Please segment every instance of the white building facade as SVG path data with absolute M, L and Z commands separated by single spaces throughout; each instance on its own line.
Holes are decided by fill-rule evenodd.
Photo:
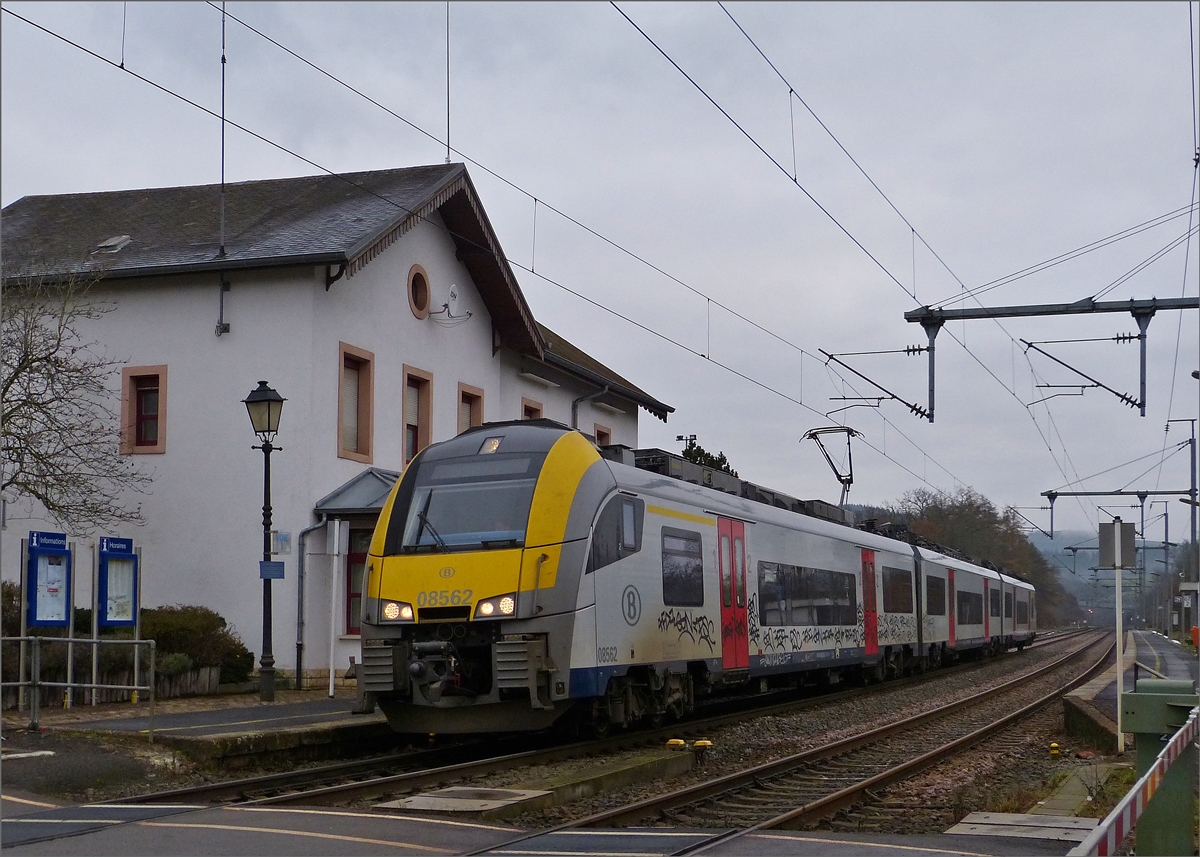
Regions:
M 286 578 L 273 582 L 273 651 L 281 678 L 300 669 L 305 686 L 327 683 L 357 656 L 358 593 L 368 538 L 388 489 L 416 450 L 484 422 L 544 418 L 576 427 L 602 445 L 638 446 L 638 408 L 665 420 L 671 409 L 536 323 L 500 248 L 464 166 L 457 164 L 227 185 L 224 226 L 219 222 L 220 190 L 215 186 L 24 198 L 3 211 L 6 289 L 21 287 L 10 271 L 51 279 L 76 271 L 101 272 L 90 297 L 116 306 L 84 331 L 125 364 L 120 381 L 122 450 L 154 478 L 149 495 L 128 499 L 141 505 L 146 524 L 119 532 L 76 534 L 76 604 L 89 605 L 90 543 L 101 536 L 132 537 L 142 551 L 143 605 L 200 604 L 222 613 L 259 660 L 262 641 L 262 549 L 263 459 L 241 400 L 263 379 L 286 399 L 272 460 L 272 522 Z M 17 579 L 20 540 L 30 530 L 57 530 L 37 509 L 10 502 L 2 547 L 4 579 Z

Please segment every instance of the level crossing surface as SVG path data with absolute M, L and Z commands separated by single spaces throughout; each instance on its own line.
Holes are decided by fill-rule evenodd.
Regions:
M 508 826 L 411 815 L 401 816 L 364 811 L 310 808 L 101 805 L 49 807 L 9 818 L 7 799 L 0 834 L 5 854 L 122 857 L 138 854 L 173 855 L 264 855 L 268 857 L 306 857 L 312 855 L 451 855 L 485 851 L 492 854 L 570 857 L 613 854 L 617 857 L 658 857 L 707 841 L 718 831 L 640 828 L 551 832 L 506 846 L 518 831 Z M 939 835 L 909 836 L 865 834 L 779 832 L 755 834 L 715 845 L 705 853 L 716 855 L 890 855 L 916 857 L 953 854 L 978 855 L 1064 854 L 1071 843 L 1002 837 Z

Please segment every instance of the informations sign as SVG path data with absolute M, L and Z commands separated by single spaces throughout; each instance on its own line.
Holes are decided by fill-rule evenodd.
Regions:
M 65 534 L 33 531 L 29 535 L 27 565 L 27 582 L 29 593 L 27 624 L 31 626 L 63 627 L 70 625 L 69 608 L 71 601 L 71 557 Z
M 134 552 L 132 539 L 100 538 L 98 587 L 99 625 L 107 627 L 134 626 L 137 620 L 138 570 L 138 558 Z

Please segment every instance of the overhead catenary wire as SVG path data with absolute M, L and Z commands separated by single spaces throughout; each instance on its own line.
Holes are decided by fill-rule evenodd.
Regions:
M 554 210 L 561 216 L 562 216 L 570 222 L 574 223 L 597 237 L 600 238 L 621 251 L 628 254 L 639 261 L 671 279 L 688 289 L 704 297 L 708 303 L 713 302 L 711 298 L 705 295 L 698 290 L 685 283 L 683 283 L 676 278 L 673 277 L 661 269 L 637 255 L 632 253 L 625 248 L 605 237 L 585 226 L 576 219 L 571 217 L 560 211 L 555 210 L 552 206 L 547 206 Z M 718 305 L 736 317 L 738 317 L 760 330 L 767 333 L 774 338 L 800 351 L 801 355 L 801 365 L 803 362 L 803 357 L 807 352 L 777 334 L 754 322 L 747 318 L 743 315 L 722 304 L 717 300 Z M 980 366 L 986 370 L 994 379 L 1008 390 L 1008 392 L 1016 398 L 1014 390 L 1006 385 L 991 370 L 980 360 L 978 356 L 972 353 L 966 346 L 965 341 L 961 340 L 957 337 L 953 337 L 960 346 L 967 350 Z M 1049 441 L 1045 436 L 1037 422 L 1035 417 L 1033 420 L 1035 427 L 1038 432 L 1042 437 L 1043 442 L 1046 446 L 1046 447 L 1059 470 L 1066 476 L 1067 474 L 1063 467 L 1061 462 L 1059 462 L 1057 457 L 1054 453 L 1053 445 Z M 485 167 L 472 159 L 467 158 L 464 155 L 464 158 L 469 160 L 473 163 L 500 179 L 510 186 L 515 188 L 520 192 L 529 194 L 528 192 L 516 186 L 514 183 L 510 182 L 502 177 L 498 176 L 492 171 L 489 170 Z M 1070 461 L 1070 457 L 1066 450 L 1065 441 L 1062 437 L 1060 432 L 1058 431 L 1056 423 L 1054 422 L 1052 413 L 1047 409 L 1047 413 L 1050 419 L 1052 425 L 1055 431 L 1059 436 L 1060 443 L 1062 443 L 1064 453 L 1066 453 L 1068 462 Z M 930 247 L 930 250 L 939 260 L 945 267 L 945 262 Z M 914 255 L 914 288 L 911 294 L 915 294 L 915 252 Z M 1004 331 L 1006 335 L 1009 335 L 1010 341 L 1015 342 L 1011 334 L 1009 334 L 1005 331 Z M 887 419 L 882 414 L 881 417 L 884 421 L 887 425 Z M 997 321 L 997 325 L 1003 330 L 1004 330 L 1003 326 Z M 795 175 L 796 169 L 794 164 L 793 175 L 793 181 Z M 894 277 L 891 278 L 899 284 L 899 281 Z M 908 291 L 900 283 L 902 290 Z M 746 133 L 739 125 L 739 130 L 743 130 L 744 135 Z M 963 288 L 965 292 L 965 284 L 962 284 L 962 288 Z M 914 237 L 917 231 L 913 229 Z M 412 123 L 407 123 L 415 127 L 417 127 Z M 786 170 L 781 170 L 787 175 Z M 928 246 L 926 241 L 925 243 L 923 238 L 922 241 Z M 914 443 L 913 446 L 919 449 Z M 911 439 L 908 439 L 910 443 L 912 443 Z M 781 165 L 776 164 L 777 168 Z M 789 102 L 789 111 L 790 109 L 790 100 Z M 1030 413 L 1031 418 L 1034 416 Z M 1028 406 L 1026 406 L 1026 410 L 1028 410 Z M 888 201 L 890 205 L 891 204 L 889 199 Z M 422 133 L 428 133 L 426 132 L 422 131 Z M 323 72 L 321 72 L 327 74 L 329 73 Z M 409 120 L 403 120 L 407 122 Z M 848 151 L 846 155 L 849 155 Z M 946 270 L 949 270 L 948 266 Z M 950 274 L 953 274 L 952 270 Z M 959 280 L 959 281 L 961 285 L 961 280 Z M 316 68 L 315 64 L 313 67 Z M 734 124 L 737 125 L 736 121 Z M 765 150 L 763 150 L 765 155 Z M 904 434 L 901 432 L 902 436 Z M 536 201 L 535 204 L 536 207 Z
M 525 196 L 535 204 L 549 211 L 630 258 L 779 342 L 809 357 L 820 359 L 785 337 L 747 316 L 738 310 L 679 278 L 635 252 L 524 188 L 515 182 L 457 148 L 451 147 L 450 151 L 511 189 Z M 229 18 L 282 51 L 386 113 L 432 141 L 443 143 L 437 136 L 348 83 L 344 81 L 245 21 L 230 13 Z M 206 0 L 206 5 L 219 10 L 214 0 Z
M 881 196 L 906 225 L 908 225 L 913 234 L 913 282 L 912 291 L 905 290 L 909 295 L 915 299 L 916 287 L 916 270 L 915 247 L 915 241 L 918 234 L 913 226 L 878 185 L 866 172 L 858 162 L 842 144 L 833 133 L 800 96 L 796 94 L 797 98 L 800 98 L 801 102 L 809 111 L 813 117 L 829 135 L 837 145 Z M 767 63 L 784 84 L 789 88 L 789 99 L 795 92 L 795 88 L 787 79 L 749 34 L 719 0 L 718 4 L 721 8 L 747 40 Z M 952 299 L 953 302 L 958 302 L 972 297 L 978 304 L 977 294 L 986 289 L 981 288 L 973 291 L 968 291 L 965 284 L 949 267 L 941 257 L 941 256 L 934 251 L 922 237 L 922 242 L 938 260 L 947 271 L 959 282 L 960 288 L 959 294 Z M 1105 292 L 1109 291 L 1124 282 L 1137 273 L 1162 256 L 1169 250 L 1178 245 L 1179 241 L 1175 241 L 1169 246 L 1138 266 L 1128 274 L 1120 279 L 1109 287 Z M 999 383 L 1007 389 L 1015 396 L 1015 389 L 1006 385 L 975 355 L 967 347 L 964 340 L 958 340 L 958 337 L 954 337 L 960 346 L 969 354 Z M 1066 447 L 1065 442 L 1058 431 L 1057 426 L 1053 419 L 1053 415 L 1048 404 L 1046 406 L 1047 414 L 1056 433 L 1059 433 L 1059 439 L 1062 444 L 1063 451 L 1066 453 Z M 1046 444 L 1047 448 L 1063 475 L 1067 477 L 1067 473 L 1054 455 L 1052 446 L 1043 434 L 1043 440 Z M 1015 346 L 1015 339 L 1004 327 L 997 319 L 992 319 L 997 325 L 1010 339 L 1010 345 Z M 1010 282 L 1023 276 L 1027 276 L 1030 272 L 1026 272 L 1006 279 L 1005 282 Z M 1093 242 L 1094 246 L 1082 252 L 1089 252 L 1094 249 L 1098 249 L 1098 246 L 1104 246 L 1103 242 Z M 1197 149 L 1196 165 L 1200 167 L 1200 149 Z M 1127 234 L 1120 237 L 1129 237 L 1130 234 L 1136 234 L 1138 230 L 1134 231 L 1126 230 Z M 1037 422 L 1035 417 L 1033 421 L 1036 428 L 1041 434 L 1041 429 Z M 1190 227 L 1190 215 L 1195 206 L 1188 206 L 1189 220 Z M 1048 267 L 1066 260 L 1061 258 L 1047 266 Z M 990 288 L 998 287 L 999 283 L 985 284 Z M 1192 31 L 1189 25 L 1189 37 L 1192 38 Z M 1111 243 L 1111 240 L 1120 240 L 1119 238 L 1110 240 L 1106 243 Z M 1191 13 L 1189 5 L 1189 23 Z M 1174 382 L 1174 375 L 1172 375 L 1172 386 Z M 1026 405 L 1026 410 L 1029 411 L 1029 405 Z M 707 93 L 700 91 L 707 97 Z M 1030 413 L 1031 419 L 1033 416 L 1032 411 Z M 664 53 L 660 47 L 660 53 Z M 1195 73 L 1193 69 L 1193 81 Z M 1193 104 L 1193 109 L 1195 112 L 1195 107 Z M 1186 236 L 1182 240 L 1186 240 Z M 1185 271 L 1186 269 L 1186 261 L 1185 263 Z M 1047 400 L 1039 400 L 1044 402 Z M 659 46 L 655 45 L 656 49 Z M 713 99 L 709 98 L 710 102 Z M 696 84 L 692 81 L 694 86 Z M 1083 507 L 1081 502 L 1081 509 Z
M 547 203 L 509 179 L 457 149 L 450 150 L 512 189 L 532 200 L 535 207 L 535 230 L 536 226 L 536 208 L 538 204 L 589 234 L 701 298 L 705 299 L 709 312 L 713 304 L 768 336 L 800 353 L 802 372 L 804 356 L 819 359 L 798 345 L 710 295 L 682 280 L 558 208 Z M 387 107 L 241 19 L 230 14 L 231 19 L 296 59 L 432 140 L 440 142 L 435 135 Z M 911 438 L 881 414 L 884 425 L 890 425 L 914 448 L 922 450 Z M 953 479 L 958 480 L 934 459 L 930 458 L 939 468 Z M 214 0 L 206 0 L 208 6 L 216 9 Z
M 1088 476 L 1080 478 L 1077 482 L 1085 482 L 1100 476 L 1114 472 L 1128 466 L 1145 460 L 1152 457 L 1160 455 L 1160 450 L 1157 449 L 1143 455 L 1093 473 Z M 1063 491 L 1071 487 L 1072 483 L 1068 483 L 1057 487 L 1051 490 L 1056 492 Z M 1176 449 L 1172 451 L 1172 456 L 1190 442 L 1184 441 L 1176 445 Z
M 969 299 L 974 299 L 984 293 L 1057 266 L 1125 239 L 1132 237 L 1181 217 L 1190 217 L 1196 212 L 1197 204 L 1193 203 L 1165 213 L 1056 256 L 991 281 L 986 282 L 964 292 L 960 292 L 930 304 L 931 308 L 945 308 Z
M 800 352 L 801 356 L 801 370 L 803 367 L 803 357 L 806 355 L 812 357 L 813 355 L 807 353 L 804 349 L 762 325 L 750 319 L 738 311 L 719 301 L 713 299 L 698 289 L 683 281 L 650 262 L 643 257 L 629 250 L 615 241 L 603 235 L 575 218 L 556 208 L 542 201 L 542 205 L 574 225 L 634 259 L 679 285 L 706 300 L 706 306 L 711 307 L 711 303 L 716 303 L 720 308 L 780 342 Z M 240 19 L 234 18 L 233 19 L 269 42 L 275 45 L 285 52 L 309 66 L 320 73 L 368 101 L 426 136 L 430 139 L 437 140 L 436 136 L 420 127 L 406 118 L 398 114 L 338 78 L 318 66 L 314 63 L 298 54 Z M 454 151 L 466 160 L 511 188 L 533 199 L 536 205 L 538 199 L 530 192 L 522 188 L 515 183 L 474 159 L 459 150 L 454 149 Z M 1041 432 L 1041 428 L 1037 425 L 1036 420 L 1033 420 L 1035 428 L 1042 437 L 1043 442 L 1059 470 L 1066 476 L 1066 472 L 1054 454 L 1053 447 Z M 885 425 L 890 425 L 911 445 L 918 450 L 922 449 L 916 443 L 894 424 L 889 421 L 885 414 L 880 413 L 880 417 Z M 999 380 L 978 357 L 970 352 L 966 347 L 965 343 L 957 337 L 954 337 L 957 343 L 966 350 L 990 375 L 998 381 Z M 965 285 L 948 267 L 938 254 L 930 247 L 930 251 L 952 275 L 957 279 L 965 290 Z M 821 121 L 806 103 L 806 107 L 818 122 Z M 902 284 L 893 276 L 892 279 L 907 293 Z M 1009 337 L 1011 342 L 1015 343 L 1015 339 L 1011 335 L 1004 331 Z M 1012 389 L 1006 388 L 1010 394 L 1015 396 L 1015 392 Z M 942 467 L 941 469 L 953 478 L 956 478 Z M 208 5 L 215 7 L 212 0 L 208 0 Z M 1003 331 L 1004 329 L 997 319 L 996 323 Z M 853 160 L 848 151 L 846 151 L 847 156 Z M 883 193 L 876 185 L 876 189 L 882 194 Z M 776 166 L 782 168 L 777 162 Z M 915 227 L 912 232 L 916 234 Z M 786 170 L 781 170 L 787 175 Z M 764 151 L 760 145 L 760 151 Z M 928 246 L 926 241 L 921 240 Z M 743 129 L 743 134 L 747 133 Z M 803 105 L 803 99 L 800 99 Z M 891 205 L 890 199 L 888 204 Z M 795 178 L 793 174 L 793 182 Z M 869 176 L 866 177 L 870 180 Z
M 221 115 L 174 90 L 128 68 L 121 68 L 118 63 L 6 7 L 0 7 L 0 10 L 46 34 L 198 110 L 215 119 L 222 120 Z M 421 216 L 405 206 L 383 195 L 357 185 L 350 179 L 240 123 L 226 117 L 223 121 L 232 127 L 333 177 L 341 180 L 363 193 L 373 196 L 458 238 L 472 244 L 471 240 L 456 234 L 435 219 Z M 705 357 L 701 353 L 683 343 L 604 304 L 556 280 L 496 253 L 498 259 L 586 302 L 591 305 L 697 357 Z M 783 391 L 721 361 L 708 360 L 731 374 L 803 408 L 824 419 L 828 419 L 821 412 Z M 909 475 L 920 480 L 938 493 L 945 495 L 944 491 L 905 465 L 868 442 L 863 443 Z M 926 461 L 931 461 L 958 484 L 965 484 L 918 446 L 901 433 L 920 452 Z M 495 253 L 490 248 L 479 246 L 484 252 Z M 793 345 L 804 354 L 808 353 Z

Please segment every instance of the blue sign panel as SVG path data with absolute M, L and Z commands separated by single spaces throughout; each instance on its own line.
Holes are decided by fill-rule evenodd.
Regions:
M 132 539 L 128 539 L 105 537 L 99 539 L 99 552 L 102 554 L 132 554 L 134 551 Z
M 99 559 L 97 600 L 98 612 L 97 623 L 103 627 L 134 627 L 137 623 L 139 605 L 138 600 L 140 570 L 131 539 L 102 537 L 99 541 Z
M 29 535 L 26 571 L 27 603 L 27 625 L 43 627 L 67 627 L 70 623 L 70 610 L 73 605 L 71 578 L 72 568 L 72 559 L 65 534 L 30 531 Z
M 260 561 L 260 578 L 265 579 L 284 579 L 284 563 L 281 561 Z

